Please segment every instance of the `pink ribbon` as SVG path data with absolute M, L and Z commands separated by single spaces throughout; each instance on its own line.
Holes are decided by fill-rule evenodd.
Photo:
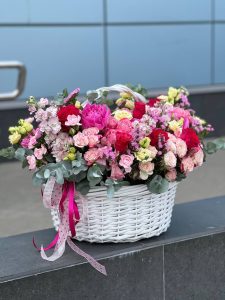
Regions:
M 75 200 L 75 186 L 73 182 L 64 181 L 63 186 L 57 184 L 54 177 L 51 177 L 46 184 L 43 194 L 43 202 L 45 207 L 50 208 L 57 208 L 59 212 L 60 223 L 58 231 L 54 239 L 48 246 L 44 247 L 38 248 L 33 238 L 33 243 L 35 248 L 39 250 L 43 259 L 50 261 L 54 261 L 62 256 L 65 250 L 66 242 L 74 252 L 85 258 L 94 268 L 103 274 L 107 275 L 105 267 L 99 263 L 92 257 L 83 251 L 77 246 L 76 246 L 72 240 L 72 238 L 76 236 L 76 232 L 75 228 L 76 224 L 80 221 L 80 216 L 77 204 Z M 53 254 L 49 258 L 44 251 L 47 251 L 55 246 Z

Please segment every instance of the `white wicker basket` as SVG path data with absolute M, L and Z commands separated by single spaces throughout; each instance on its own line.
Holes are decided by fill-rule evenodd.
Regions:
M 170 224 L 176 191 L 177 183 L 171 183 L 167 192 L 160 194 L 153 194 L 149 192 L 146 185 L 143 184 L 123 187 L 116 192 L 113 199 L 107 199 L 107 192 L 105 187 L 98 187 L 91 189 L 89 193 L 84 197 L 76 197 L 76 201 L 81 215 L 81 220 L 76 226 L 76 239 L 80 241 L 84 241 L 100 243 L 111 242 L 133 242 L 141 239 L 148 238 L 159 235 L 167 230 Z M 55 229 L 58 230 L 59 222 L 58 211 L 54 209 L 51 212 Z

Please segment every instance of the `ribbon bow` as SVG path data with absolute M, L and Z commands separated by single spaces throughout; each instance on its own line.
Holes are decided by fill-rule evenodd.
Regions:
M 72 182 L 65 181 L 63 186 L 56 183 L 55 177 L 50 177 L 48 181 L 45 186 L 43 194 L 43 203 L 45 207 L 50 209 L 54 208 L 58 209 L 60 222 L 58 231 L 54 239 L 48 246 L 39 248 L 36 245 L 34 239 L 33 240 L 34 247 L 39 250 L 43 259 L 50 261 L 54 261 L 61 257 L 64 254 L 66 242 L 74 252 L 83 257 L 98 271 L 105 275 L 107 275 L 105 267 L 99 263 L 92 257 L 83 251 L 77 246 L 76 246 L 72 240 L 72 238 L 76 236 L 76 231 L 75 226 L 80 220 L 80 216 L 77 204 L 75 200 L 75 184 Z M 47 251 L 55 246 L 53 254 L 48 258 L 45 251 Z

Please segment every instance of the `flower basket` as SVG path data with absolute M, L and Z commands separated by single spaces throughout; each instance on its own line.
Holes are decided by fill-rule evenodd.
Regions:
M 29 113 L 34 117 L 19 120 L 17 125 L 9 128 L 9 141 L 13 146 L 0 150 L 0 156 L 19 159 L 23 167 L 27 167 L 34 172 L 32 180 L 34 185 L 42 187 L 43 205 L 51 211 L 53 221 L 57 234 L 51 243 L 46 247 L 34 245 L 40 252 L 43 259 L 53 261 L 62 256 L 67 243 L 73 251 L 87 259 L 92 266 L 105 275 L 105 268 L 76 245 L 73 240 L 104 243 L 134 242 L 141 239 L 157 236 L 166 231 L 170 225 L 177 184 L 196 168 L 203 164 L 206 153 L 212 153 L 219 149 L 225 149 L 225 143 L 221 140 L 204 144 L 203 139 L 213 128 L 205 121 L 200 119 L 190 107 L 187 90 L 182 87 L 178 89 L 169 88 L 167 95 L 161 95 L 156 98 L 148 98 L 146 90 L 139 86 L 132 88 L 118 84 L 113 86 L 100 88 L 94 91 L 89 91 L 82 101 L 78 100 L 79 88 L 68 94 L 66 89 L 53 100 L 42 98 L 38 101 L 32 96 L 27 101 Z M 47 256 L 46 251 L 55 248 L 51 255 Z M 120 93 L 120 97 L 115 101 L 115 93 Z
M 76 226 L 76 234 L 75 239 L 82 241 L 101 243 L 111 242 L 115 243 L 122 242 L 134 242 L 146 238 L 157 236 L 166 231 L 170 225 L 175 196 L 178 183 L 174 182 L 169 185 L 168 191 L 161 194 L 154 194 L 149 191 L 146 185 L 142 184 L 126 187 L 122 187 L 119 191 L 115 192 L 113 199 L 107 198 L 107 191 L 105 187 L 98 187 L 91 189 L 89 193 L 85 197 L 79 196 L 75 198 L 80 212 L 82 212 L 82 216 L 79 222 Z M 59 213 L 58 209 L 52 209 L 51 213 L 55 229 L 58 231 L 60 222 Z

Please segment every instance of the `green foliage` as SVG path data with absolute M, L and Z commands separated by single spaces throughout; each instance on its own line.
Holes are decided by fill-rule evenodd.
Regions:
M 169 186 L 169 182 L 166 179 L 159 175 L 155 175 L 151 180 L 147 182 L 147 184 L 149 191 L 155 194 L 158 194 L 163 193 L 167 191 Z
M 208 154 L 212 154 L 218 151 L 219 150 L 225 150 L 225 139 L 223 138 L 220 138 L 216 139 L 212 141 L 207 142 L 205 146 L 204 147 L 205 152 Z
M 102 177 L 103 173 L 100 167 L 98 167 L 100 166 L 96 164 L 94 165 L 88 169 L 87 176 L 88 182 L 89 180 L 90 187 L 93 187 L 100 183 L 102 181 Z
M 13 147 L 10 147 L 2 149 L 0 151 L 0 157 L 3 157 L 9 159 L 13 159 L 15 156 L 15 149 Z
M 89 192 L 90 188 L 89 182 L 86 178 L 85 180 L 83 180 L 80 182 L 76 184 L 76 189 L 83 195 L 85 195 Z

